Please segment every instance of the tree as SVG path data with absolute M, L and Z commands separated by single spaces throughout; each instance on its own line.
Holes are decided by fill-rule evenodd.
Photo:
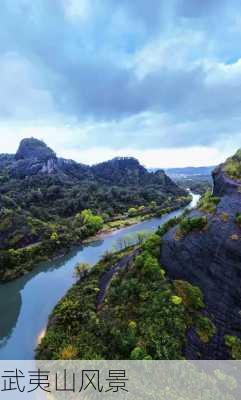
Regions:
M 128 215 L 130 216 L 134 216 L 137 212 L 136 208 L 132 207 L 133 208 L 129 208 L 128 211 Z
M 155 201 L 151 201 L 149 206 L 151 210 L 155 210 L 157 207 L 157 203 Z
M 75 274 L 78 279 L 80 279 L 86 276 L 90 270 L 91 269 L 91 265 L 87 263 L 82 263 L 78 264 L 75 268 Z
M 102 217 L 101 216 L 93 215 L 91 211 L 92 210 L 86 209 L 80 213 L 76 215 L 75 219 L 77 223 L 81 223 L 83 225 L 87 228 L 87 233 L 90 234 L 94 234 L 100 230 L 103 226 L 104 222 Z
M 160 245 L 161 247 L 160 240 L 160 236 L 156 234 L 151 234 L 144 243 L 143 245 L 143 249 L 147 251 L 153 256 L 157 258 L 159 258 L 160 254 Z
M 51 241 L 57 242 L 59 239 L 58 233 L 57 232 L 53 232 L 51 235 L 50 240 L 51 238 Z

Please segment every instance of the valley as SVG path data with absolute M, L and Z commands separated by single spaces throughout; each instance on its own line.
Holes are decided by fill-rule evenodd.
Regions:
M 35 349 L 44 334 L 48 322 L 48 318 L 56 304 L 60 300 L 76 281 L 75 270 L 76 265 L 80 263 L 88 263 L 92 265 L 96 264 L 105 254 L 119 248 L 124 239 L 128 237 L 135 241 L 140 233 L 154 232 L 160 224 L 164 224 L 169 219 L 182 214 L 182 209 L 163 216 L 159 218 L 154 218 L 132 226 L 105 235 L 94 241 L 79 247 L 74 248 L 71 252 L 55 261 L 45 262 L 34 268 L 34 270 L 23 276 L 8 283 L 0 284 L 0 312 L 1 316 L 0 331 L 0 359 L 31 359 L 35 357 Z M 189 207 L 195 206 L 199 198 L 199 195 L 193 195 L 193 200 Z

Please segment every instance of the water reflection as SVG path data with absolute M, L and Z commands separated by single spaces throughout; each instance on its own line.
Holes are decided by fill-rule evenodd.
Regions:
M 0 284 L 0 314 L 1 318 L 0 323 L 0 348 L 3 346 L 7 339 L 11 334 L 16 324 L 22 305 L 22 300 L 21 293 L 27 283 L 40 273 L 48 271 L 50 272 L 56 269 L 60 268 L 65 264 L 67 260 L 73 257 L 77 254 L 79 250 L 75 249 L 65 257 L 61 257 L 61 258 L 52 262 L 41 264 L 31 272 L 9 283 L 5 284 Z

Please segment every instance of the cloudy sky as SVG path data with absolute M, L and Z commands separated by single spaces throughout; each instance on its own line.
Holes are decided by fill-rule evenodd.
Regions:
M 59 155 L 88 163 L 93 163 L 119 155 L 132 155 L 138 158 L 147 166 L 160 167 L 195 165 L 212 165 L 224 160 L 227 156 L 241 146 L 241 4 L 238 0 L 57 0 L 2 0 L 0 19 L 0 152 L 15 152 L 20 138 L 33 136 L 45 140 Z

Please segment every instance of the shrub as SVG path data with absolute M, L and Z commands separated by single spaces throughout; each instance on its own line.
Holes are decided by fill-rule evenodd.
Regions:
M 133 360 L 148 360 L 152 359 L 151 356 L 148 356 L 143 348 L 138 346 L 139 347 L 135 347 L 132 351 L 130 355 L 130 359 Z
M 62 360 L 72 360 L 76 358 L 78 353 L 77 348 L 70 344 L 68 345 L 62 349 L 61 353 L 59 358 Z
M 101 229 L 103 228 L 104 222 L 103 218 L 101 216 L 93 215 L 91 211 L 92 210 L 87 209 L 85 211 L 84 209 L 81 213 L 77 214 L 75 218 L 75 222 L 85 226 L 86 228 L 86 236 L 95 234 L 97 232 Z
M 222 212 L 220 216 L 221 221 L 223 222 L 227 222 L 229 219 L 229 214 L 226 212 Z
M 206 226 L 208 222 L 207 217 L 204 216 L 200 217 L 185 218 L 180 222 L 179 227 L 180 233 L 183 235 L 187 234 L 195 230 L 201 230 Z
M 57 232 L 53 232 L 51 235 L 50 240 L 51 238 L 51 241 L 57 242 L 59 239 L 58 233 Z
M 204 308 L 204 304 L 203 295 L 200 289 L 196 286 L 194 286 L 187 282 L 186 281 L 176 280 L 174 283 L 175 290 L 178 296 L 182 298 L 183 302 L 189 309 L 198 310 Z
M 78 279 L 80 279 L 86 276 L 90 270 L 91 269 L 91 265 L 87 263 L 82 263 L 78 264 L 75 268 L 75 274 Z
M 239 213 L 237 213 L 236 216 L 235 221 L 239 226 L 240 228 L 241 226 L 241 214 Z
M 142 247 L 145 250 L 153 256 L 157 258 L 159 258 L 160 254 L 160 237 L 156 234 L 151 234 L 143 244 Z
M 153 278 L 153 280 L 156 275 L 156 277 L 160 277 L 160 273 L 161 269 L 158 260 L 146 251 L 143 251 L 140 255 L 136 257 L 135 263 L 137 267 L 137 268 L 141 270 L 143 274 Z
M 171 297 L 171 300 L 173 304 L 178 305 L 182 303 L 182 301 L 183 301 L 181 297 L 175 295 Z
M 198 206 L 199 209 L 205 212 L 210 213 L 214 213 L 220 200 L 218 197 L 214 197 L 210 191 L 207 191 L 201 198 L 199 201 Z
M 181 217 L 177 218 L 178 217 L 174 217 L 161 226 L 160 225 L 156 233 L 158 235 L 161 237 L 165 235 L 171 228 L 175 226 L 181 221 Z
M 153 210 L 154 211 L 157 207 L 157 203 L 154 201 L 152 201 L 149 206 L 151 210 Z
M 136 330 L 137 325 L 135 321 L 129 321 L 128 326 L 131 331 L 135 332 Z
M 131 216 L 135 216 L 137 213 L 137 209 L 133 207 L 131 208 L 129 208 L 128 211 L 128 215 Z
M 241 339 L 235 336 L 227 335 L 224 338 L 226 346 L 230 349 L 230 352 L 233 359 L 237 360 L 241 360 Z
M 208 317 L 204 316 L 198 316 L 197 320 L 196 321 L 196 331 L 200 339 L 203 343 L 208 343 L 215 333 L 216 331 L 216 329 L 214 325 L 210 319 Z
M 139 245 L 143 244 L 143 242 L 147 239 L 149 235 L 146 231 L 142 231 L 141 233 L 141 231 L 137 233 L 137 242 Z
M 239 149 L 233 157 L 228 158 L 224 166 L 224 170 L 227 175 L 233 179 L 241 179 L 241 150 Z

